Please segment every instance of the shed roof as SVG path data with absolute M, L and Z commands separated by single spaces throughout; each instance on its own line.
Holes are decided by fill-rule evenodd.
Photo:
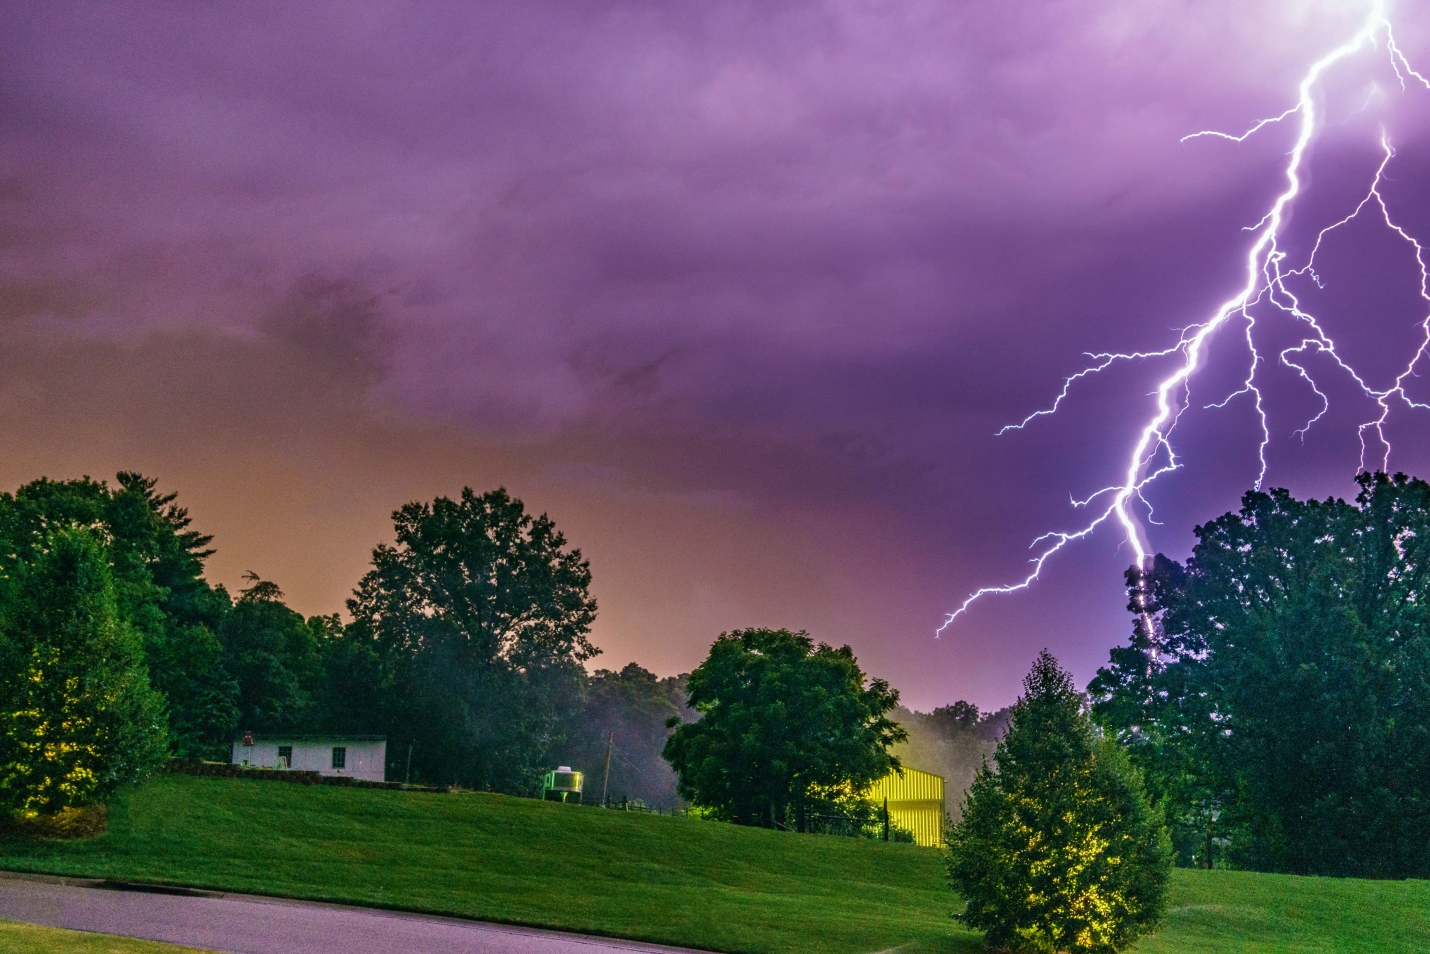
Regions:
M 316 735 L 263 735 L 253 734 L 252 739 L 254 743 L 263 742 L 267 743 L 278 742 L 345 742 L 386 741 L 387 737 L 383 735 L 344 735 L 338 734 Z M 240 736 L 232 741 L 236 744 L 243 744 L 244 737 Z

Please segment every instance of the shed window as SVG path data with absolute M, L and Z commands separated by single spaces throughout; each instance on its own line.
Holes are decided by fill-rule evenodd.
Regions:
M 292 767 L 292 745 L 287 746 L 278 746 L 278 759 L 282 768 L 289 769 Z
M 332 749 L 332 769 L 341 769 L 345 768 L 346 762 L 346 747 L 342 746 L 334 746 Z

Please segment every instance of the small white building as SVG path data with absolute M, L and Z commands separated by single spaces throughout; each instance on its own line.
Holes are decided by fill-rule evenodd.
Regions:
M 247 734 L 234 742 L 232 748 L 232 764 L 262 768 L 311 771 L 330 776 L 344 776 L 371 781 L 385 781 L 386 736 L 257 736 Z

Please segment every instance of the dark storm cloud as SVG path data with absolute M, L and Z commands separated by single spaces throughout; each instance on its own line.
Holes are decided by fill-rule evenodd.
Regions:
M 718 629 L 767 622 L 846 642 L 925 707 L 959 695 L 1001 703 L 1038 647 L 1054 644 L 1087 676 L 1123 632 L 1117 540 L 1102 538 L 1076 552 L 1037 594 L 989 607 L 951 639 L 930 643 L 930 630 L 969 588 L 1018 575 L 1027 539 L 1078 519 L 1066 502 L 1110 481 L 1133 419 L 1124 399 L 1147 392 L 1156 367 L 1128 367 L 1082 389 L 1063 421 L 994 441 L 997 427 L 1045 403 L 1084 350 L 1163 346 L 1174 329 L 1202 318 L 1238 284 L 1242 233 L 1272 193 L 1288 140 L 1280 129 L 1242 145 L 1178 138 L 1203 126 L 1238 128 L 1287 106 L 1297 74 L 1357 16 L 1349 2 L 1039 2 L 977 3 L 63 4 L 5 3 L 0 58 L 0 327 L 8 334 L 0 406 L 8 483 L 77 466 L 103 473 L 140 462 L 200 502 L 240 570 L 277 551 L 273 575 L 310 612 L 336 609 L 392 508 L 407 497 L 504 482 L 553 514 L 593 559 L 603 608 L 598 643 L 667 671 L 691 665 Z M 1188 422 L 1187 441 L 1208 463 L 1167 483 L 1165 548 L 1185 548 L 1190 524 L 1231 507 L 1255 471 L 1226 449 L 1247 429 L 1243 406 Z M 1345 213 L 1377 153 L 1348 106 L 1315 168 L 1331 218 Z M 1303 453 L 1275 445 L 1287 474 L 1320 492 L 1348 490 L 1345 442 L 1328 430 Z M 1381 77 L 1382 101 L 1405 137 L 1397 189 L 1423 189 L 1425 97 L 1404 100 Z M 1400 44 L 1414 57 L 1425 50 L 1421 23 L 1405 23 Z M 236 499 L 283 499 L 283 517 L 264 515 Z M 1350 325 L 1353 305 L 1330 305 Z

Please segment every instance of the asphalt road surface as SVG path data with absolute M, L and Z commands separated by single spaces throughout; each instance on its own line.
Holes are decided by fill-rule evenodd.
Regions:
M 222 893 L 164 894 L 104 887 L 102 882 L 0 874 L 0 919 L 168 942 L 232 954 L 558 954 L 599 954 L 604 951 L 676 954 L 680 949 L 634 942 L 378 910 Z

